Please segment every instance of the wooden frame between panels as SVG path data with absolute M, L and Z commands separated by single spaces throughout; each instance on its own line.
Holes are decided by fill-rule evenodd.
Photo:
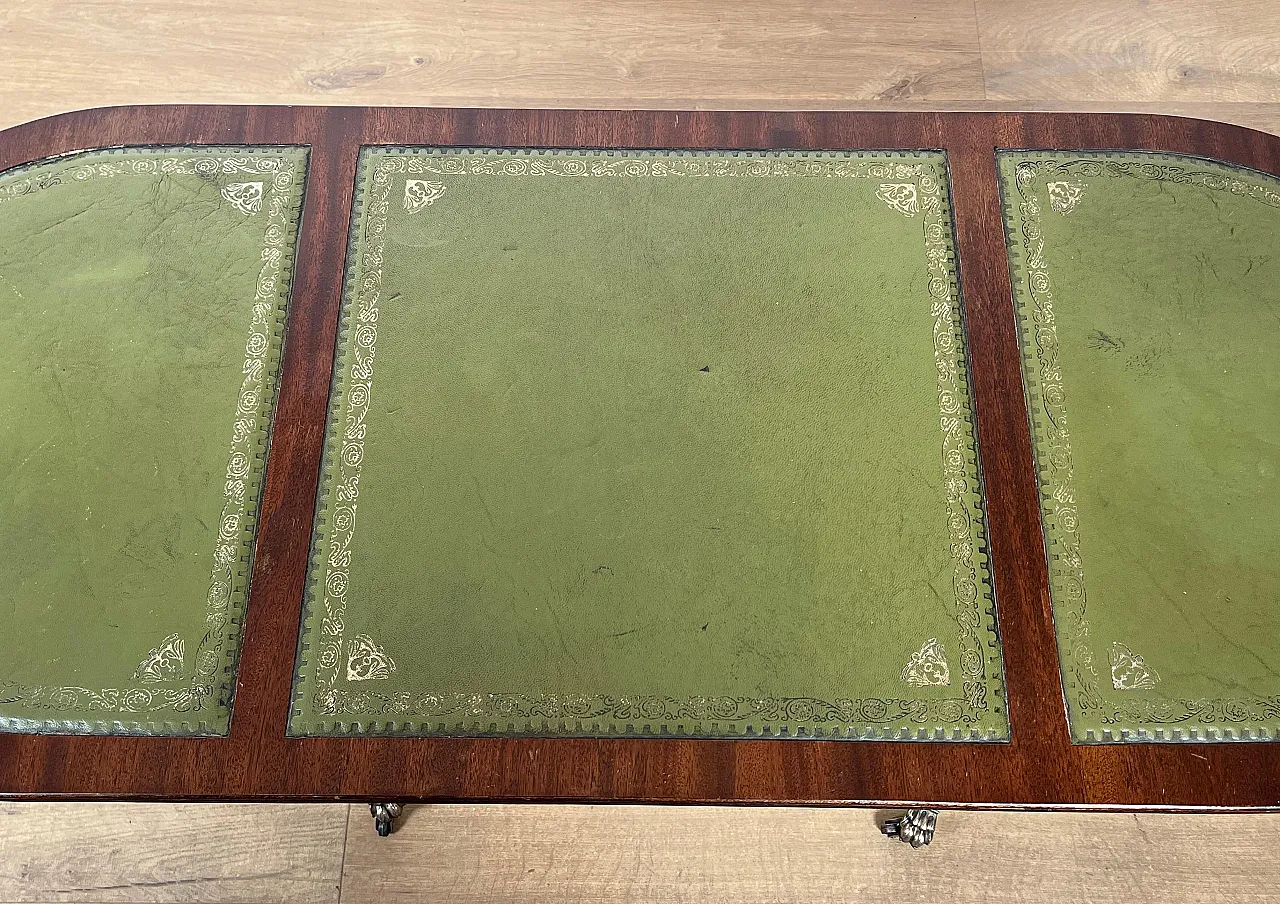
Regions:
M 1155 150 L 1208 156 L 1280 175 L 1280 138 L 1225 124 L 1150 115 L 1072 114 L 786 113 L 512 111 L 398 108 L 162 106 L 109 108 L 65 114 L 7 130 L 0 139 L 0 170 L 57 154 L 96 147 L 157 144 L 303 144 L 312 147 L 276 415 L 230 737 L 160 738 L 0 734 L 0 797 L 219 800 L 564 801 L 682 803 L 873 804 L 890 803 L 1048 808 L 1263 809 L 1280 807 L 1280 746 L 1273 743 L 1071 745 L 1064 711 L 996 175 L 996 148 Z M 285 734 L 332 364 L 357 155 L 365 144 L 627 148 L 944 149 L 948 156 L 988 508 L 992 560 L 1012 727 L 1011 743 L 637 739 L 525 739 L 287 738 Z

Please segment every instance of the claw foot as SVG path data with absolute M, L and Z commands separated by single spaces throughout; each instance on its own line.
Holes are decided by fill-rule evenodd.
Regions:
M 393 829 L 393 821 L 402 813 L 402 806 L 397 803 L 372 803 L 369 808 L 375 821 L 375 828 L 379 837 L 386 837 L 390 835 Z
M 934 836 L 939 810 L 911 808 L 903 816 L 885 821 L 882 826 L 882 832 L 889 837 L 895 837 L 915 848 L 929 844 Z

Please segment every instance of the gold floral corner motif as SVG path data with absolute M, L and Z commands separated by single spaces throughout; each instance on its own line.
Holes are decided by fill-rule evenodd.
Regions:
M 1158 673 L 1147 665 L 1142 656 L 1136 654 L 1125 645 L 1117 641 L 1113 643 L 1109 656 L 1113 688 L 1120 691 L 1153 689 L 1160 680 Z
M 378 645 L 368 634 L 357 634 L 348 643 L 346 678 L 350 681 L 383 680 L 390 678 L 396 670 L 396 664 L 382 646 Z
M 182 677 L 185 665 L 185 643 L 179 635 L 175 633 L 169 635 L 142 660 L 133 674 L 133 679 L 145 682 L 158 682 L 174 680 Z
M 406 179 L 403 201 L 403 207 L 406 212 L 412 215 L 420 212 L 433 205 L 435 201 L 442 197 L 446 191 L 446 187 L 443 182 L 432 180 Z
M 942 686 L 950 686 L 950 672 L 944 647 L 937 638 L 930 638 L 911 657 L 901 674 L 901 680 L 913 687 Z
M 259 181 L 230 183 L 221 188 L 221 196 L 242 213 L 251 216 L 261 211 L 263 195 L 263 182 Z
M 1083 182 L 1067 180 L 1046 182 L 1046 188 L 1051 209 L 1061 214 L 1071 214 L 1082 202 L 1086 186 Z
M 881 183 L 875 196 L 890 208 L 910 218 L 915 216 L 919 209 L 919 192 L 916 184 L 911 182 L 903 183 Z

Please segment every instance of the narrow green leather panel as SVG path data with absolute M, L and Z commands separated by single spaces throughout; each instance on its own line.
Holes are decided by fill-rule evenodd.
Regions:
M 291 733 L 783 736 L 990 740 L 1007 737 L 950 215 L 945 157 L 940 153 L 724 154 L 377 149 L 361 155 L 344 308 L 299 658 Z
M 1272 739 L 1280 727 L 1280 526 L 1280 365 L 1275 338 L 1280 311 L 1280 179 L 1198 158 L 1161 154 L 1002 152 L 999 161 L 1027 392 L 1036 452 L 1056 629 L 1072 735 L 1079 742 Z
M 306 163 L 306 149 L 291 147 L 158 147 L 77 153 L 0 174 L 0 549 L 0 728 L 13 731 L 219 735 L 228 733 L 239 646 Z

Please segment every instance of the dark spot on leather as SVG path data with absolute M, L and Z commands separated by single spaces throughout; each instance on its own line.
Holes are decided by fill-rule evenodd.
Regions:
M 306 81 L 312 87 L 321 91 L 331 91 L 351 88 L 377 81 L 386 75 L 387 67 L 382 65 L 367 65 L 314 73 L 307 76 Z
M 416 65 L 422 65 L 426 62 L 424 58 L 419 56 L 413 58 L 413 63 Z
M 704 373 L 709 373 L 710 369 L 709 365 L 706 365 L 699 369 L 699 372 Z

